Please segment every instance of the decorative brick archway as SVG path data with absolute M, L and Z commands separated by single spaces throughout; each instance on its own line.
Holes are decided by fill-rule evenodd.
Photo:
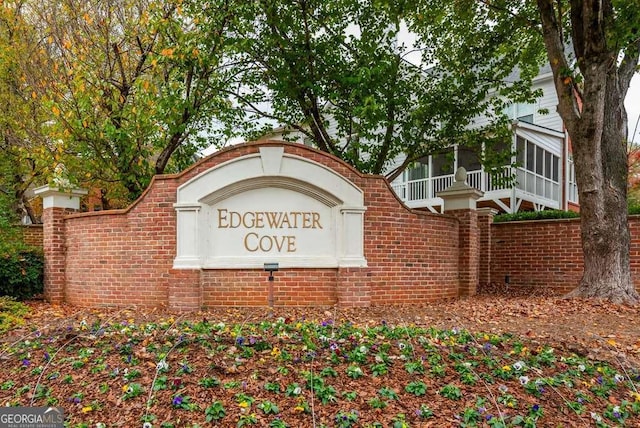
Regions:
M 70 214 L 64 209 L 45 204 L 45 250 L 48 266 L 45 284 L 50 300 L 86 306 L 110 305 L 167 306 L 173 309 L 193 310 L 211 306 L 245 306 L 269 304 L 269 283 L 262 267 L 264 261 L 276 261 L 282 264 L 273 284 L 273 305 L 371 305 L 401 303 L 421 303 L 459 295 L 461 269 L 477 269 L 477 263 L 461 264 L 460 253 L 466 261 L 475 257 L 460 249 L 474 250 L 477 246 L 466 242 L 478 235 L 467 234 L 464 243 L 460 242 L 461 220 L 453 216 L 427 213 L 408 209 L 400 202 L 382 177 L 363 175 L 335 157 L 298 144 L 270 141 L 237 145 L 216 153 L 177 175 L 156 176 L 142 196 L 127 209 L 98 212 Z M 256 248 L 261 234 L 272 237 L 271 248 L 265 239 L 261 254 Z M 276 227 L 278 213 L 289 213 L 290 219 Z M 465 290 L 473 278 L 465 276 Z

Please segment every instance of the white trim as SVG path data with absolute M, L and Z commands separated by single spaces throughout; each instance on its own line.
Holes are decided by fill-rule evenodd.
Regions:
M 43 209 L 54 208 L 60 208 L 78 210 L 80 209 L 80 197 L 88 194 L 88 190 L 79 188 L 76 188 L 68 190 L 62 190 L 56 187 L 51 187 L 48 185 L 47 185 L 36 188 L 33 192 L 35 196 L 39 196 L 43 198 Z
M 364 193 L 352 182 L 335 171 L 315 161 L 287 153 L 284 146 L 259 147 L 259 153 L 238 157 L 202 172 L 178 187 L 175 207 L 177 215 L 177 245 L 174 269 L 223 269 L 262 268 L 265 262 L 276 261 L 283 267 L 319 268 L 342 267 L 367 267 L 367 262 L 364 256 Z M 266 225 L 261 229 L 245 229 L 252 226 L 240 226 L 218 225 L 215 221 L 217 210 L 227 201 L 236 205 L 235 209 L 259 212 L 262 206 L 279 211 L 281 204 L 283 212 L 295 207 L 291 212 L 299 213 L 306 204 L 311 204 L 322 215 L 327 235 L 317 227 L 314 231 L 295 226 L 293 230 L 299 239 L 307 241 L 306 252 L 298 253 L 299 249 L 288 251 L 263 250 L 259 255 L 250 251 L 245 240 L 244 246 L 230 245 L 228 240 L 242 236 L 246 237 L 254 230 L 278 235 L 278 230 Z M 317 243 L 311 251 L 310 242 Z M 263 201 L 256 207 L 256 199 Z M 254 192 L 249 196 L 243 196 L 249 192 Z M 225 207 L 220 212 L 227 212 Z

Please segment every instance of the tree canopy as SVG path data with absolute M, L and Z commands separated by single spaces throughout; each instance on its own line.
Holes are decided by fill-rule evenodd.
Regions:
M 585 272 L 578 295 L 604 297 L 616 301 L 637 302 L 629 267 L 629 230 L 626 222 L 628 163 L 626 148 L 627 117 L 623 102 L 632 76 L 637 73 L 640 48 L 640 5 L 637 0 L 491 0 L 384 0 L 206 0 L 176 0 L 48 1 L 0 2 L 0 143 L 5 155 L 0 160 L 0 197 L 17 212 L 30 212 L 26 190 L 38 184 L 81 185 L 101 190 L 104 208 L 126 204 L 139 196 L 155 173 L 177 171 L 192 163 L 198 150 L 211 143 L 222 144 L 229 135 L 256 136 L 277 125 L 296 132 L 319 149 L 334 154 L 364 172 L 383 174 L 402 153 L 405 162 L 389 174 L 390 179 L 412 162 L 453 143 L 477 147 L 507 138 L 507 121 L 502 109 L 509 103 L 532 100 L 531 81 L 545 61 L 550 64 L 559 101 L 558 109 L 572 141 L 581 209 Z M 416 35 L 421 61 L 412 63 L 397 36 L 403 24 Z M 473 121 L 480 114 L 490 119 L 482 128 Z
M 178 171 L 194 161 L 194 155 L 207 144 L 222 145 L 228 136 L 257 137 L 275 125 L 297 131 L 316 147 L 340 157 L 363 172 L 384 173 L 401 153 L 406 155 L 404 164 L 390 173 L 390 178 L 424 155 L 455 143 L 480 145 L 504 137 L 506 128 L 502 108 L 511 101 L 532 98 L 529 81 L 535 75 L 541 58 L 522 48 L 516 56 L 507 49 L 518 33 L 516 24 L 500 26 L 500 37 L 479 43 L 480 26 L 473 32 L 451 20 L 452 6 L 447 2 L 422 2 L 417 10 L 401 3 L 351 0 L 242 1 L 234 0 L 118 0 L 109 2 L 64 0 L 59 2 L 23 0 L 17 4 L 2 3 L 4 13 L 12 12 L 21 23 L 17 30 L 30 46 L 14 51 L 7 66 L 16 68 L 23 79 L 21 97 L 37 114 L 36 123 L 28 123 L 27 115 L 14 110 L 20 128 L 31 133 L 17 164 L 32 169 L 16 173 L 27 186 L 54 181 L 100 189 L 104 208 L 122 206 L 139 196 L 155 173 Z M 421 63 L 408 62 L 406 49 L 396 38 L 405 22 L 419 36 L 417 47 L 422 53 Z M 482 113 L 494 118 L 485 128 L 469 128 L 475 116 Z M 509 79 L 516 65 L 520 66 L 519 79 Z
M 533 97 L 530 81 L 537 74 L 542 57 L 540 49 L 524 49 L 514 56 L 507 49 L 520 32 L 515 24 L 500 29 L 500 37 L 481 46 L 472 45 L 476 34 L 451 20 L 450 2 L 423 2 L 415 12 L 413 3 L 409 5 L 351 0 L 329 1 L 297 0 L 289 2 L 256 1 L 245 8 L 244 24 L 235 34 L 233 57 L 242 65 L 236 85 L 228 88 L 228 94 L 246 113 L 243 132 L 265 132 L 255 124 L 280 125 L 295 132 L 320 149 L 338 156 L 362 171 L 377 174 L 386 172 L 399 154 L 407 155 L 404 164 L 390 174 L 391 178 L 410 163 L 432 152 L 455 143 L 479 145 L 505 136 L 504 106 L 513 100 L 529 100 Z M 406 47 L 397 39 L 400 28 L 405 22 L 419 35 L 417 48 L 422 52 L 421 62 L 408 62 Z M 473 119 L 482 113 L 493 119 L 483 128 L 470 128 Z M 520 69 L 518 79 L 508 80 L 517 65 Z

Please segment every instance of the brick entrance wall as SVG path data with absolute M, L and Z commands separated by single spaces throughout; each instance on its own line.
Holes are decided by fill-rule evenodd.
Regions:
M 20 225 L 20 228 L 22 235 L 24 243 L 28 245 L 40 248 L 43 248 L 43 239 L 44 233 L 42 224 L 31 224 L 29 225 Z
M 555 288 L 564 292 L 570 291 L 576 287 L 581 278 L 584 267 L 580 235 L 580 219 L 555 219 L 549 220 L 497 223 L 491 225 L 491 238 L 490 267 L 491 281 L 502 283 L 507 274 L 512 285 L 517 285 Z M 631 271 L 636 288 L 640 288 L 640 216 L 629 216 L 629 222 L 631 237 Z
M 309 159 L 337 172 L 363 191 L 366 210 L 364 218 L 364 254 L 369 266 L 363 268 L 283 269 L 275 273 L 276 279 L 273 283 L 273 305 L 339 305 L 354 306 L 402 303 L 419 303 L 457 296 L 459 291 L 458 264 L 458 219 L 447 215 L 437 215 L 408 209 L 400 203 L 383 177 L 363 175 L 333 156 L 296 144 L 277 142 L 260 142 L 240 145 L 216 153 L 178 175 L 157 176 L 142 196 L 127 209 L 56 216 L 63 223 L 65 252 L 63 277 L 50 278 L 64 286 L 64 298 L 67 302 L 82 306 L 116 305 L 121 306 L 166 306 L 176 309 L 196 309 L 213 306 L 264 306 L 268 304 L 269 284 L 266 272 L 260 269 L 173 270 L 173 260 L 176 255 L 176 213 L 174 206 L 178 187 L 197 175 L 232 159 L 257 152 L 261 146 L 282 146 L 287 154 Z

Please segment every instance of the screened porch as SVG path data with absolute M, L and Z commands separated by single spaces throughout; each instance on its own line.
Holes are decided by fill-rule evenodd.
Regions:
M 455 145 L 443 151 L 422 158 L 391 184 L 394 191 L 405 204 L 412 208 L 426 208 L 433 212 L 441 212 L 442 200 L 437 194 L 453 184 L 454 174 L 458 167 L 464 167 L 468 173 L 467 184 L 484 192 L 484 196 L 478 202 L 479 206 L 490 206 L 504 212 L 512 213 L 522 210 L 564 209 L 565 205 L 563 201 L 564 195 L 575 195 L 575 182 L 572 165 L 569 165 L 569 157 L 565 155 L 565 139 L 563 134 L 534 125 L 525 123 L 517 123 L 511 147 L 507 146 L 492 148 L 497 152 L 504 153 L 505 158 L 500 164 L 505 166 L 493 171 L 485 171 L 479 160 L 477 152 L 472 149 Z M 563 183 L 564 170 L 567 174 Z

